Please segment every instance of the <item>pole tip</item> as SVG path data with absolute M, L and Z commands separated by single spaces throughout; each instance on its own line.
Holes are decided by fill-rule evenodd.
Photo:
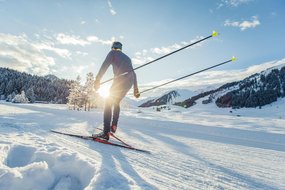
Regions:
M 231 60 L 232 61 L 236 61 L 237 59 L 234 55 Z
M 219 35 L 220 34 L 216 31 L 213 31 L 212 34 L 213 37 L 215 37 Z

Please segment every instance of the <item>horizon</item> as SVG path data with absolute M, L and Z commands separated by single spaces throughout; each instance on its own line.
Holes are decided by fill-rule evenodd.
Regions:
M 276 68 L 285 67 L 285 57 L 284 59 L 271 61 L 255 65 L 249 67 L 244 69 L 234 70 L 222 70 L 218 71 L 212 70 L 206 71 L 190 77 L 179 81 L 174 84 L 167 85 L 150 91 L 146 93 L 143 93 L 139 99 L 134 98 L 132 91 L 127 93 L 126 97 L 134 101 L 139 102 L 147 100 L 145 99 L 154 98 L 160 96 L 174 90 L 182 91 L 186 90 L 190 93 L 200 93 L 206 90 L 210 90 L 221 86 L 227 83 L 243 80 L 244 79 L 258 73 L 264 72 L 269 69 Z M 170 81 L 175 79 L 167 79 L 165 80 L 152 82 L 152 83 L 141 85 L 140 89 L 144 90 Z M 111 81 L 101 86 L 101 88 L 98 91 L 103 98 L 106 98 L 109 93 L 109 89 L 111 85 Z M 55 75 L 52 75 L 60 79 L 65 80 L 69 80 L 71 79 L 61 78 Z M 22 72 L 14 69 L 5 67 L 6 69 L 11 69 L 18 72 Z M 81 80 L 81 86 L 84 85 L 85 81 Z M 45 77 L 52 74 L 46 75 L 40 77 Z M 224 78 L 217 78 L 222 75 Z M 38 77 L 39 75 L 34 74 Z M 31 73 L 23 72 L 29 74 Z M 82 80 L 82 78 L 84 77 L 80 76 Z M 4 67 L 0 67 L 0 68 L 4 68 Z

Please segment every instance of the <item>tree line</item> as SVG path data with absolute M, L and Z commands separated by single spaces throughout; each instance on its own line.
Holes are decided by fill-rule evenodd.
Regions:
M 85 84 L 81 84 L 81 78 L 79 75 L 76 80 L 72 80 L 60 79 L 53 75 L 41 76 L 33 75 L 23 72 L 19 72 L 11 69 L 5 68 L 0 68 L 0 99 L 15 103 L 33 103 L 37 102 L 44 103 L 49 103 L 68 104 L 69 109 L 78 110 L 85 110 L 87 111 L 93 108 L 99 107 L 103 106 L 103 99 L 95 92 L 94 85 L 94 76 L 91 72 L 87 74 Z
M 52 75 L 43 77 L 44 76 L 39 76 L 28 74 L 24 72 L 19 72 L 11 69 L 5 68 L 0 68 L 0 96 L 1 100 L 12 101 L 16 95 L 21 94 L 24 92 L 29 102 L 33 103 L 37 101 L 53 103 L 67 103 L 67 98 L 69 94 L 69 89 L 73 81 L 70 80 L 60 79 Z

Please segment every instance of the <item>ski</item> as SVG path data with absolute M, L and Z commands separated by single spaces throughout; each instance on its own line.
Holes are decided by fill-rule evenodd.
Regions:
M 91 136 L 85 135 L 79 135 L 68 133 L 52 130 L 51 131 L 51 132 L 63 135 L 79 138 L 87 140 L 92 140 L 92 141 L 104 144 L 118 147 L 128 149 L 137 151 L 146 153 L 151 154 L 151 152 L 146 150 L 135 148 L 127 144 L 125 145 L 115 143 L 104 140 L 99 138 L 95 138 Z

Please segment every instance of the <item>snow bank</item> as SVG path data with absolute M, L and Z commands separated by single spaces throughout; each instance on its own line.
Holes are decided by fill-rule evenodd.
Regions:
M 61 150 L 52 151 L 50 152 L 38 149 L 34 147 L 16 144 L 11 145 L 1 145 L 1 158 L 2 162 L 0 165 L 0 185 L 1 189 L 19 189 L 26 190 L 34 189 L 41 190 L 39 189 L 74 190 L 83 189 L 88 186 L 92 179 L 96 170 L 94 166 L 82 158 L 80 158 L 78 154 L 72 153 L 67 153 Z

